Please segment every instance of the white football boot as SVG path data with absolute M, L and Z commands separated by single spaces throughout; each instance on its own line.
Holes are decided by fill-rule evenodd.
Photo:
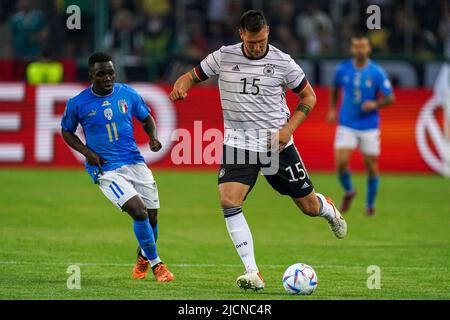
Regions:
M 252 272 L 247 272 L 243 275 L 238 277 L 236 281 L 237 285 L 242 289 L 246 290 L 249 289 L 256 291 L 264 289 L 265 285 L 264 281 L 259 273 L 259 272 L 254 271 Z
M 339 239 L 341 239 L 345 237 L 347 233 L 347 225 L 345 220 L 339 211 L 334 204 L 329 198 L 325 197 L 325 198 L 329 204 L 333 207 L 334 211 L 334 216 L 331 220 L 327 220 L 329 225 L 335 236 Z

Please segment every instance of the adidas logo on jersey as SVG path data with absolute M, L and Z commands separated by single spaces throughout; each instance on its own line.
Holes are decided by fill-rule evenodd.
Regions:
M 234 71 L 240 71 L 240 69 L 238 65 L 236 65 L 231 69 Z
M 306 182 L 305 182 L 301 188 L 301 189 L 305 189 L 311 186 Z

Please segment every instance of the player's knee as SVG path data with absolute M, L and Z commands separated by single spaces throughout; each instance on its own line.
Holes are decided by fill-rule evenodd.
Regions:
M 346 161 L 338 161 L 337 164 L 337 169 L 339 173 L 343 173 L 347 171 L 348 171 L 348 162 Z
M 369 177 L 374 177 L 378 176 L 378 169 L 377 165 L 373 164 L 368 164 L 367 167 L 367 169 Z
M 233 208 L 242 206 L 242 201 L 239 199 L 235 197 L 233 197 L 227 194 L 221 194 L 220 197 L 220 203 L 222 208 Z
M 137 207 L 136 209 L 135 207 L 131 215 L 134 220 L 143 221 L 149 219 L 149 217 L 147 211 L 145 207 Z

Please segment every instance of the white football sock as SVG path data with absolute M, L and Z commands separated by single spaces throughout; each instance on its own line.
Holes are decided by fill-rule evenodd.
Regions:
M 152 260 L 149 260 L 151 268 L 152 267 L 153 267 L 159 263 L 161 263 L 162 262 L 160 258 L 159 259 L 159 255 L 158 257 Z
M 335 218 L 335 211 L 332 205 L 328 203 L 328 202 L 325 197 L 321 194 L 320 193 L 316 193 L 316 195 L 318 199 L 321 204 L 321 210 L 319 214 L 319 216 L 320 216 L 328 220 L 331 220 Z
M 240 257 L 246 269 L 246 272 L 250 272 L 254 271 L 259 272 L 258 268 L 255 261 L 253 242 L 252 235 L 248 225 L 244 216 L 242 212 L 242 207 L 236 208 L 231 208 L 223 210 L 225 218 L 226 224 L 229 234 Z
M 142 249 L 141 247 L 140 251 L 141 249 L 141 255 L 148 260 L 150 264 L 151 266 L 152 267 L 161 262 L 162 262 L 160 258 L 159 259 L 159 255 L 156 259 L 152 260 L 149 260 L 148 259 L 145 254 L 145 253 Z

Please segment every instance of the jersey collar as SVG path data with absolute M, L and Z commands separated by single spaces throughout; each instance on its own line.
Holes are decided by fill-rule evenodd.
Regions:
M 372 60 L 368 59 L 366 65 L 363 67 L 357 67 L 355 62 L 353 58 L 352 60 L 352 64 L 354 69 L 357 70 L 361 71 L 364 70 L 369 67 L 370 63 L 372 62 L 370 61 Z
M 91 93 L 97 97 L 103 98 L 106 97 L 113 95 L 115 90 L 115 83 L 113 86 L 113 89 L 111 93 L 107 95 L 101 96 L 103 95 L 99 95 L 94 92 L 92 88 L 92 86 L 91 84 L 90 89 Z
M 254 60 L 258 60 L 262 59 L 266 57 L 268 53 L 270 48 L 269 49 L 269 44 L 267 44 L 267 48 L 266 51 L 261 57 L 257 58 L 251 57 L 246 54 L 244 48 L 244 43 L 242 43 L 241 48 L 243 54 L 247 59 Z

